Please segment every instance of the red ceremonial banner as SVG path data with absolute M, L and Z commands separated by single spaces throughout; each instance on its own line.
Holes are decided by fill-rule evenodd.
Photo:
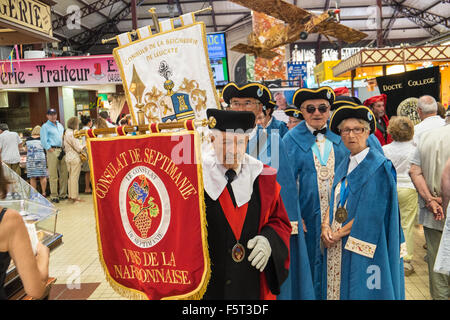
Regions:
M 105 138 L 91 138 L 87 140 L 96 215 L 98 243 L 101 262 L 108 280 L 114 289 L 124 296 L 135 299 L 200 299 L 205 292 L 210 273 L 210 264 L 208 251 L 206 223 L 200 155 L 200 143 L 197 133 L 187 130 L 182 132 Z

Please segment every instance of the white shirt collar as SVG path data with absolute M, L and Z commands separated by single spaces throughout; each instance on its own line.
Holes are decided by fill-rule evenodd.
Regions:
M 434 116 L 430 116 L 426 118 L 423 120 L 422 121 L 422 122 L 426 121 L 428 122 L 433 121 L 437 119 L 441 119 L 442 118 L 438 115 L 432 115 Z
M 354 156 L 350 155 L 350 159 L 347 175 L 352 171 L 364 160 L 368 153 L 370 149 L 371 148 L 367 147 L 366 148 Z
M 235 198 L 237 206 L 240 207 L 249 201 L 253 192 L 253 184 L 255 180 L 263 170 L 263 163 L 247 154 L 244 154 L 243 162 L 237 170 L 235 170 L 237 174 L 231 185 Z M 206 193 L 210 196 L 213 201 L 217 200 L 223 191 L 227 184 L 227 180 L 225 176 L 226 168 L 221 164 L 219 162 L 213 150 L 205 152 L 202 156 L 204 189 Z

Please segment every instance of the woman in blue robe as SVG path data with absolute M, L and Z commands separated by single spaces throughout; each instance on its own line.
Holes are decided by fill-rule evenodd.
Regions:
M 362 104 L 360 100 L 356 97 L 346 96 L 338 96 L 336 98 L 331 106 L 331 113 L 334 113 L 335 110 L 342 106 L 357 106 Z M 376 136 L 372 133 L 367 140 L 367 146 L 368 146 L 375 149 L 381 153 L 384 156 L 384 152 L 382 148 L 381 144 Z
M 281 187 L 280 194 L 289 217 L 290 221 L 299 224 L 298 230 L 298 234 L 292 234 L 290 238 L 290 267 L 288 277 L 282 285 L 277 299 L 290 300 L 311 300 L 315 299 L 309 261 L 304 236 L 303 230 L 301 226 L 301 217 L 296 184 L 294 178 L 290 163 L 288 159 L 285 146 L 279 134 L 274 130 L 265 130 L 259 124 L 249 136 L 250 138 L 247 149 L 247 153 L 277 170 L 277 181 Z M 222 96 L 225 102 L 231 106 L 231 110 L 240 111 L 246 110 L 254 112 L 256 117 L 260 116 L 263 111 L 263 107 L 275 104 L 271 100 L 271 93 L 267 87 L 258 83 L 250 83 L 240 87 L 231 82 L 225 86 L 222 92 Z
M 375 129 L 375 118 L 370 110 L 363 106 L 343 106 L 334 113 L 330 123 L 330 128 L 333 132 L 341 134 L 342 141 L 350 151 L 350 155 L 338 167 L 335 174 L 329 210 L 322 226 L 321 240 L 325 249 L 322 287 L 323 299 L 336 300 L 366 299 L 370 300 L 405 299 L 404 284 L 403 255 L 407 252 L 401 228 L 396 187 L 395 169 L 390 161 L 373 148 L 367 146 L 367 139 Z

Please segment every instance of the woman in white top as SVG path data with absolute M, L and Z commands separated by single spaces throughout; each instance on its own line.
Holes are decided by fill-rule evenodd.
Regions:
M 86 193 L 90 193 L 92 192 L 90 180 L 90 170 L 88 160 L 87 160 L 83 162 L 82 163 L 81 172 L 84 172 L 84 180 L 85 188 L 84 192 Z M 81 115 L 81 120 L 82 126 L 83 124 L 82 130 L 87 130 L 92 128 L 93 124 L 92 119 L 88 116 Z M 82 136 L 83 145 L 86 145 L 86 136 Z
M 80 140 L 74 137 L 74 130 L 78 129 L 80 121 L 77 117 L 71 117 L 67 122 L 67 128 L 64 135 L 64 146 L 66 154 L 65 159 L 67 166 L 69 174 L 68 185 L 68 194 L 69 198 L 73 203 L 82 201 L 79 197 L 79 179 L 81 168 L 82 163 L 79 155 L 83 150 L 84 146 Z
M 413 257 L 414 243 L 414 226 L 418 209 L 418 195 L 414 186 L 408 173 L 410 168 L 410 160 L 413 154 L 415 147 L 413 143 L 414 129 L 414 124 L 408 117 L 392 117 L 389 123 L 388 132 L 392 137 L 394 141 L 390 144 L 383 146 L 383 150 L 386 157 L 392 161 L 397 173 L 397 187 L 399 206 L 401 217 L 401 223 L 404 234 L 407 247 L 407 254 L 404 259 L 404 263 L 405 275 L 407 276 L 413 273 L 414 269 L 411 263 Z

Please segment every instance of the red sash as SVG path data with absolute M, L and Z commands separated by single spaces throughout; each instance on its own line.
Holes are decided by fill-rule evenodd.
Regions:
M 248 206 L 248 202 L 240 207 L 234 207 L 232 200 L 227 188 L 225 187 L 222 193 L 219 197 L 219 201 L 226 218 L 230 226 L 237 241 L 239 241 L 245 220 L 247 212 Z

